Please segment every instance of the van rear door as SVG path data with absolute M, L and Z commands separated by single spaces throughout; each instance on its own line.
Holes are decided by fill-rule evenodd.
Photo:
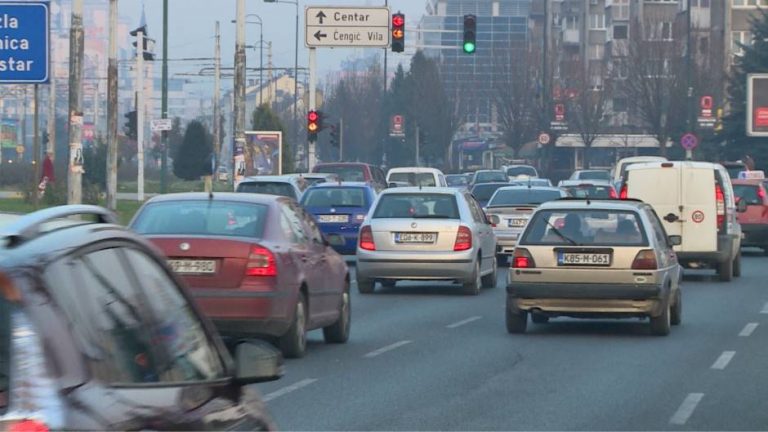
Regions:
M 682 177 L 683 187 L 682 191 L 683 219 L 683 244 L 679 251 L 690 252 L 710 252 L 718 250 L 717 237 L 718 230 L 715 186 L 716 182 L 713 167 L 687 167 L 682 170 Z
M 678 221 L 683 219 L 680 208 L 681 202 L 681 181 L 679 168 L 673 167 L 659 167 L 631 169 L 627 171 L 627 197 L 639 199 L 651 205 L 662 220 L 668 235 L 683 235 L 682 223 Z

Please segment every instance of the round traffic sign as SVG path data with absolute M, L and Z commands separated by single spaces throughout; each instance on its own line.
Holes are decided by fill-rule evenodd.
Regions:
M 692 150 L 697 147 L 699 143 L 698 138 L 695 134 L 691 133 L 685 133 L 681 138 L 680 142 L 683 149 L 688 150 Z
M 699 210 L 697 210 L 692 213 L 692 221 L 697 224 L 703 222 L 705 218 L 705 216 L 703 212 Z
M 549 134 L 545 132 L 543 132 L 539 135 L 538 140 L 539 144 L 544 145 L 548 144 L 550 142 L 551 138 Z

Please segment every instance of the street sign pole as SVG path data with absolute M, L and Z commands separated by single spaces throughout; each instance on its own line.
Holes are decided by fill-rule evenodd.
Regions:
M 316 62 L 316 49 L 310 46 L 309 51 L 309 111 L 316 111 L 317 108 L 316 103 L 316 81 L 317 77 Z M 309 141 L 308 148 L 308 159 L 307 168 L 308 172 L 312 172 L 316 162 L 316 154 L 315 156 L 316 147 L 314 141 Z

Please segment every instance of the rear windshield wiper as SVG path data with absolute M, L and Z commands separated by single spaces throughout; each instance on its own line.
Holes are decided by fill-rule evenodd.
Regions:
M 569 243 L 573 246 L 580 246 L 577 242 L 570 238 L 566 236 L 547 220 L 546 222 L 551 228 L 554 233 L 559 237 Z

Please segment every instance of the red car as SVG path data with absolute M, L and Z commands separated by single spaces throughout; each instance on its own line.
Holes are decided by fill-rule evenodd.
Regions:
M 768 200 L 765 187 L 762 180 L 732 180 L 733 189 L 736 196 L 739 209 L 737 216 L 740 225 L 744 234 L 744 238 L 742 241 L 742 246 L 755 247 L 759 247 L 768 253 Z
M 343 343 L 348 340 L 350 328 L 349 270 L 340 255 L 335 252 L 319 231 L 312 218 L 291 198 L 260 194 L 220 193 L 211 196 L 203 193 L 161 195 L 150 200 L 135 214 L 130 227 L 150 240 L 167 256 L 170 267 L 184 279 L 197 303 L 225 337 L 265 337 L 276 341 L 286 357 L 302 357 L 306 350 L 306 331 L 322 328 L 327 343 Z

